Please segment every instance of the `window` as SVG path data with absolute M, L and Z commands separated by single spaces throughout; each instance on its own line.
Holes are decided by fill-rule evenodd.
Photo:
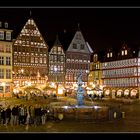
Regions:
M 127 55 L 127 50 L 125 50 L 125 55 Z
M 8 28 L 8 23 L 6 21 L 4 25 L 5 25 L 5 28 Z
M 0 69 L 0 79 L 4 79 L 4 69 Z
M 11 32 L 6 32 L 6 40 L 11 40 Z
M 0 45 L 0 52 L 4 52 L 4 46 Z
M 11 58 L 10 57 L 6 57 L 6 65 L 11 65 Z
M 11 69 L 6 69 L 6 79 L 11 79 Z
M 48 63 L 47 62 L 47 59 L 45 57 L 44 59 L 44 64 Z
M 22 62 L 25 63 L 25 56 L 22 57 Z
M 112 51 L 110 54 L 110 57 L 112 57 Z
M 62 51 L 61 47 L 58 47 L 58 54 L 61 54 L 62 52 Z
M 77 49 L 77 45 L 75 44 L 73 44 L 73 49 Z
M 39 63 L 42 63 L 43 62 L 41 57 L 39 60 Z
M 14 56 L 14 61 L 16 64 L 17 60 L 17 56 Z
M 0 57 L 0 65 L 4 65 L 4 57 Z
M 107 53 L 107 58 L 109 58 L 109 53 Z
M 124 55 L 124 49 L 122 52 L 122 55 Z
M 39 58 L 35 57 L 35 63 L 38 63 L 38 59 Z
M 84 44 L 81 44 L 80 49 L 83 50 L 84 50 Z
M 11 52 L 11 47 L 12 46 L 8 45 L 6 47 L 6 52 L 9 53 Z
M 4 92 L 3 91 L 3 86 L 0 86 L 0 93 Z
M 30 62 L 30 58 L 26 56 L 26 63 L 29 63 Z
M 98 57 L 98 55 L 96 54 L 94 54 L 94 59 L 93 57 L 94 61 L 97 61 Z
M 31 63 L 34 63 L 34 57 L 31 57 Z
M 4 40 L 4 31 L 0 31 L 0 39 L 3 40 Z
M 8 92 L 10 92 L 10 86 L 6 86 L 5 89 L 6 94 Z
M 18 56 L 18 62 L 21 62 L 21 56 Z

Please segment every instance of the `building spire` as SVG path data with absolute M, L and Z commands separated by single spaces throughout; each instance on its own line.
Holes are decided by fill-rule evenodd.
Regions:
M 54 43 L 54 45 L 58 46 L 59 44 L 61 47 L 61 42 L 60 44 L 58 33 L 56 35 L 56 39 Z
M 30 9 L 30 19 L 32 15 L 32 11 Z
M 80 31 L 80 23 L 76 24 L 78 25 L 78 31 Z

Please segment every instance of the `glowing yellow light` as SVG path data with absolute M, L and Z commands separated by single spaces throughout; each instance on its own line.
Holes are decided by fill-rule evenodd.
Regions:
M 5 86 L 7 84 L 4 82 L 2 82 L 2 86 Z
M 63 94 L 63 89 L 61 88 L 58 89 L 58 94 Z
M 21 69 L 22 74 L 24 71 L 24 69 Z
M 31 86 L 31 82 L 28 82 L 28 86 Z

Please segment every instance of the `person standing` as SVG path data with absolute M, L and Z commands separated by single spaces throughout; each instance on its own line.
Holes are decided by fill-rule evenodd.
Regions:
M 6 125 L 10 123 L 11 117 L 11 110 L 10 106 L 8 106 L 5 112 L 6 121 Z

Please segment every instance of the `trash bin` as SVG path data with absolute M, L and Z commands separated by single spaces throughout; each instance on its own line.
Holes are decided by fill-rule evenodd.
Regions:
M 125 112 L 122 112 L 122 118 L 125 118 Z

